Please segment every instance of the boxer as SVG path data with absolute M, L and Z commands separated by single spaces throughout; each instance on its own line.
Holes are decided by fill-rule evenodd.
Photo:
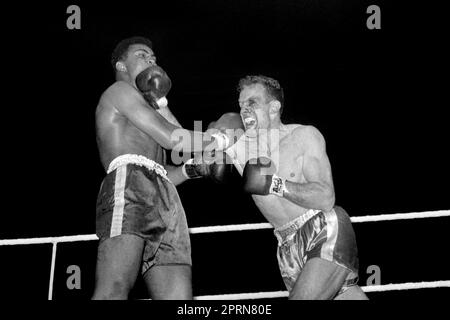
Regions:
M 139 273 L 141 273 L 152 299 L 192 299 L 191 270 L 191 249 L 185 213 L 175 186 L 188 179 L 187 171 L 192 175 L 211 176 L 220 181 L 220 174 L 225 172 L 213 164 L 202 164 L 194 170 L 185 169 L 189 165 L 174 167 L 166 165 L 165 149 L 187 152 L 199 152 L 208 148 L 214 152 L 225 149 L 230 144 L 230 138 L 218 130 L 213 133 L 196 132 L 183 129 L 169 109 L 166 96 L 171 88 L 170 78 L 157 64 L 151 41 L 141 37 L 133 37 L 119 42 L 112 55 L 112 63 L 115 73 L 116 80 L 101 96 L 96 111 L 96 136 L 101 162 L 106 172 L 97 199 L 96 222 L 96 233 L 99 238 L 94 294 L 91 299 L 126 299 Z M 194 144 L 195 140 L 202 142 Z
M 248 76 L 240 80 L 238 88 L 239 96 L 240 115 L 246 131 L 235 144 L 226 150 L 227 155 L 231 158 L 242 177 L 244 190 L 251 195 L 256 205 L 265 217 L 275 228 L 274 232 L 278 242 L 277 257 L 281 274 L 291 299 L 368 299 L 357 283 L 358 277 L 358 260 L 355 236 L 349 216 L 341 207 L 335 206 L 335 196 L 330 163 L 326 152 L 324 136 L 313 126 L 297 124 L 283 124 L 280 118 L 284 105 L 284 92 L 277 80 L 264 76 Z

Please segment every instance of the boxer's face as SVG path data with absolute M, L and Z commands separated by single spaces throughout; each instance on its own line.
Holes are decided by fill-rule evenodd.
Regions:
M 270 122 L 269 114 L 270 106 L 270 100 L 267 96 L 266 91 L 264 86 L 260 84 L 252 84 L 252 85 L 244 87 L 239 96 L 240 113 L 246 130 L 259 128 L 260 129 L 269 128 Z
M 148 46 L 141 44 L 133 44 L 128 48 L 127 58 L 123 62 L 129 75 L 131 79 L 135 79 L 138 74 L 145 69 L 152 65 L 156 65 L 156 58 L 152 50 Z

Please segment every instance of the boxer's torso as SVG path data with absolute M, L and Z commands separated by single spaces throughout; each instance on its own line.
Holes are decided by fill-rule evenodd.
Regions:
M 269 156 L 276 165 L 277 170 L 276 174 L 281 177 L 290 181 L 302 183 L 306 182 L 303 173 L 302 165 L 303 161 L 304 148 L 297 136 L 292 134 L 294 130 L 300 130 L 305 126 L 299 125 L 284 125 L 282 130 L 278 133 L 272 130 L 269 134 L 261 133 L 258 135 L 259 141 L 251 143 L 252 139 L 244 135 L 239 140 L 231 149 L 228 153 L 234 160 L 237 167 L 242 176 L 243 169 L 247 161 L 258 156 Z M 252 195 L 256 205 L 268 221 L 275 227 L 281 226 L 303 214 L 308 210 L 283 198 L 273 195 L 262 196 Z M 260 147 L 268 144 L 269 148 Z M 258 150 L 255 149 L 258 144 Z
M 96 110 L 96 127 L 97 143 L 99 150 L 101 161 L 106 171 L 110 162 L 118 156 L 125 154 L 135 154 L 144 156 L 161 164 L 164 165 L 164 150 L 154 139 L 137 128 L 124 116 L 116 109 L 114 99 L 108 99 L 108 88 L 100 100 Z

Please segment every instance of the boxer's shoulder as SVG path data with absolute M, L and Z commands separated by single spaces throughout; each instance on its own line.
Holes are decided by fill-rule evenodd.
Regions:
M 292 129 L 291 134 L 294 138 L 299 139 L 303 140 L 301 141 L 308 140 L 321 140 L 323 139 L 323 135 L 321 133 L 315 126 L 311 125 L 293 125 Z
M 294 134 L 296 140 L 299 144 L 304 153 L 310 150 L 325 150 L 325 140 L 323 136 L 319 130 L 315 127 L 311 125 L 306 125 L 295 129 Z
M 104 105 L 111 106 L 120 111 L 121 109 L 125 108 L 134 104 L 138 101 L 142 101 L 143 99 L 142 97 L 136 89 L 128 83 L 124 81 L 117 81 L 109 86 L 103 93 L 100 99 L 100 103 Z
M 134 96 L 138 95 L 138 94 L 137 90 L 128 83 L 124 81 L 116 81 L 105 90 L 102 96 L 102 97 L 107 98 L 116 98 L 114 99 L 130 96 Z
M 290 132 L 282 139 L 282 145 L 289 149 L 297 150 L 301 153 L 308 149 L 317 147 L 321 147 L 325 145 L 325 141 L 322 135 L 318 129 L 311 125 L 307 125 L 294 124 L 290 125 L 286 125 L 286 131 Z

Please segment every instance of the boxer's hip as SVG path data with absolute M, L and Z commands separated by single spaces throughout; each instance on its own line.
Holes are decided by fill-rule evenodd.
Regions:
M 274 233 L 278 241 L 279 245 L 284 243 L 293 235 L 310 219 L 314 216 L 320 213 L 322 211 L 318 210 L 310 209 L 303 214 L 283 225 L 274 229 Z
M 165 231 L 170 225 L 170 220 L 174 214 L 175 208 L 182 207 L 175 186 L 168 180 L 166 171 L 163 166 L 143 156 L 126 154 L 118 157 L 111 162 L 98 194 L 96 215 L 97 219 L 97 234 L 99 238 L 106 237 L 111 237 L 125 233 L 134 233 L 144 237 L 152 237 Z
M 275 235 L 278 241 L 277 257 L 283 278 L 288 289 L 292 287 L 296 279 L 303 268 L 307 261 L 313 258 L 321 258 L 342 266 L 350 270 L 350 272 L 345 282 L 345 286 L 356 284 L 358 277 L 358 259 L 356 241 L 350 218 L 342 208 L 336 207 L 327 212 L 316 210 L 310 210 L 285 225 L 274 230 Z
M 123 166 L 132 165 L 138 167 L 142 167 L 147 169 L 148 171 L 153 172 L 168 180 L 167 176 L 167 172 L 163 166 L 153 160 L 149 159 L 145 156 L 133 154 L 125 154 L 117 157 L 111 161 L 108 167 L 107 174 L 109 174 L 114 171 Z

